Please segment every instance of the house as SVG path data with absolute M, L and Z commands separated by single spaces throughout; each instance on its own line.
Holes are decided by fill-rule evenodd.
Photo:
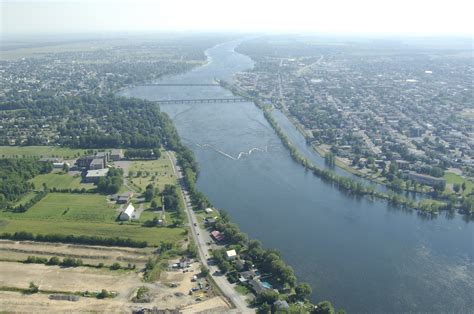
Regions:
M 216 224 L 216 220 L 212 218 L 206 218 L 205 220 L 205 224 L 209 226 L 212 226 Z
M 216 242 L 220 242 L 224 240 L 225 238 L 224 234 L 219 231 L 215 230 L 211 232 L 211 236 Z
M 122 211 L 119 217 L 119 220 L 123 221 L 127 221 L 135 218 L 135 210 L 134 206 L 130 203 L 125 209 L 126 210 Z
M 240 273 L 239 280 L 239 281 L 244 282 L 246 282 L 257 277 L 257 276 L 254 270 L 248 270 L 250 271 L 245 271 Z
M 420 184 L 424 184 L 427 185 L 432 186 L 440 184 L 445 184 L 445 182 L 446 182 L 444 178 L 440 178 L 429 176 L 430 175 L 421 174 L 414 172 L 409 172 L 407 176 L 408 178 L 409 179 L 414 181 Z
M 282 300 L 278 300 L 273 303 L 275 310 L 280 311 L 287 311 L 289 310 L 289 306 L 287 302 L 288 301 Z
M 132 192 L 128 192 L 121 195 L 117 195 L 116 200 L 117 204 L 126 204 L 130 201 L 133 196 L 133 194 Z
M 205 211 L 208 215 L 210 213 L 213 212 L 213 209 L 209 208 L 206 208 Z
M 228 250 L 226 253 L 226 257 L 228 260 L 232 260 L 236 258 L 237 256 L 237 254 L 235 250 L 234 249 L 232 250 Z
M 119 161 L 123 159 L 124 157 L 122 149 L 112 149 L 110 155 L 110 160 L 115 161 Z
M 252 279 L 247 282 L 257 295 L 258 295 L 265 291 L 267 288 L 263 285 L 261 281 L 257 279 Z
M 102 169 L 105 168 L 105 163 L 103 158 L 95 158 L 90 162 L 89 167 L 89 169 L 94 170 L 98 169 Z
M 109 170 L 110 169 L 106 168 L 104 169 L 92 170 L 88 170 L 86 175 L 83 180 L 86 183 L 97 183 L 101 177 L 106 177 Z

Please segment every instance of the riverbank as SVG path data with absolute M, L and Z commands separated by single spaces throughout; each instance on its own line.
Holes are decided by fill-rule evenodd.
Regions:
M 305 157 L 299 153 L 297 148 L 292 143 L 278 124 L 272 115 L 273 105 L 269 104 L 264 104 L 257 98 L 249 95 L 234 85 L 219 79 L 219 84 L 234 94 L 248 99 L 255 104 L 258 108 L 262 110 L 266 119 L 273 128 L 285 147 L 290 151 L 291 156 L 294 160 L 305 168 L 313 172 L 313 174 L 336 185 L 339 189 L 354 195 L 363 195 L 387 201 L 394 206 L 415 210 L 420 214 L 433 218 L 437 216 L 441 210 L 452 210 L 456 208 L 457 199 L 450 199 L 446 200 L 437 198 L 433 198 L 417 201 L 396 193 L 387 193 L 375 191 L 374 187 L 344 176 L 340 176 L 329 170 L 323 169 L 313 164 Z M 462 212 L 462 206 L 459 211 L 465 215 L 468 220 L 472 219 L 473 214 L 468 211 Z M 303 130 L 292 122 L 298 130 L 306 137 Z M 410 190 L 405 192 L 415 192 Z
M 462 283 L 445 269 L 464 269 L 466 252 L 471 256 L 472 244 L 469 240 L 474 225 L 465 223 L 461 216 L 447 212 L 434 221 L 412 210 L 398 209 L 372 197 L 360 197 L 340 190 L 337 186 L 317 177 L 294 161 L 261 111 L 255 104 L 248 102 L 236 104 L 219 103 L 194 105 L 178 104 L 160 106 L 173 120 L 184 143 L 193 150 L 200 169 L 196 186 L 219 208 L 225 208 L 240 229 L 254 239 L 260 240 L 265 247 L 278 249 L 286 262 L 294 268 L 296 277 L 309 282 L 313 288 L 311 299 L 314 304 L 326 299 L 332 301 L 334 305 L 355 312 L 461 311 L 472 307 L 470 295 L 473 290 L 472 272 L 468 269 L 463 272 Z M 207 83 L 219 78 L 230 82 L 235 73 L 251 68 L 253 64 L 249 58 L 232 51 L 239 42 L 233 42 L 209 50 L 210 64 L 179 76 L 166 78 L 161 83 Z M 192 98 L 224 98 L 233 96 L 228 90 L 214 87 L 136 87 L 125 95 L 153 100 Z M 273 115 L 298 150 L 318 166 L 324 168 L 324 160 L 316 154 L 312 154 L 303 137 L 280 112 L 274 111 Z M 237 159 L 241 152 L 247 152 L 252 148 L 261 148 L 247 155 Z M 336 167 L 333 172 L 348 176 Z

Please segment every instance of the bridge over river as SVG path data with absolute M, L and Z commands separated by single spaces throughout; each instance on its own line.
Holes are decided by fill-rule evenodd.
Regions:
M 242 102 L 246 102 L 250 101 L 244 98 L 205 98 L 203 99 L 183 99 L 163 100 L 159 100 L 153 101 L 159 104 L 178 104 L 197 103 L 233 103 Z

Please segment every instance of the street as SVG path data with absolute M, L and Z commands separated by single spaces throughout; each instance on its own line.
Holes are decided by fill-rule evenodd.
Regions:
M 181 188 L 182 193 L 180 193 L 186 208 L 187 215 L 192 236 L 195 241 L 198 251 L 198 255 L 201 262 L 204 266 L 208 268 L 212 277 L 222 292 L 224 297 L 235 306 L 235 312 L 242 313 L 253 313 L 254 311 L 248 307 L 247 303 L 244 296 L 240 294 L 235 290 L 234 285 L 230 283 L 224 275 L 220 275 L 220 272 L 217 266 L 208 265 L 209 251 L 210 247 L 207 243 L 210 241 L 210 237 L 207 231 L 200 228 L 197 218 L 192 208 L 191 201 L 183 181 L 183 176 L 180 168 L 174 155 L 167 151 L 166 153 L 173 166 L 173 171 L 177 178 Z

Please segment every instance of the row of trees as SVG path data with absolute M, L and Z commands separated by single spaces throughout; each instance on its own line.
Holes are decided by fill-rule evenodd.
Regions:
M 43 235 L 39 234 L 35 235 L 33 233 L 22 231 L 13 233 L 4 233 L 0 234 L 0 239 L 8 239 L 22 241 L 27 240 L 31 241 L 44 242 L 51 242 L 70 243 L 77 244 L 100 245 L 109 246 L 132 247 L 142 248 L 147 246 L 148 243 L 145 241 L 139 241 L 128 238 L 124 238 L 114 237 L 108 238 L 96 236 L 83 236 L 85 235 L 78 236 L 72 235 L 50 234 Z

